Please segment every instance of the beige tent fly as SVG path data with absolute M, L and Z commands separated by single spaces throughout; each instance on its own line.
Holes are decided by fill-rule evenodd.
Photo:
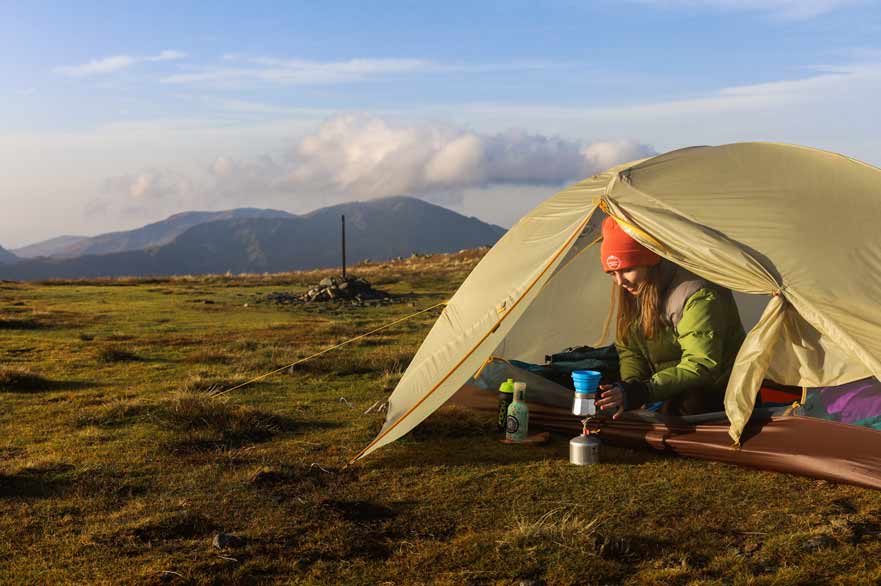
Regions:
M 735 364 L 724 401 L 732 440 L 737 443 L 753 409 L 760 383 L 765 377 L 782 384 L 810 387 L 841 384 L 870 376 L 881 377 L 881 170 L 841 155 L 804 147 L 764 143 L 740 143 L 722 146 L 689 148 L 618 166 L 564 189 L 527 214 L 491 249 L 456 292 L 422 344 L 389 400 L 387 418 L 379 435 L 355 457 L 360 458 L 406 434 L 449 399 L 492 355 L 535 363 L 564 347 L 598 342 L 608 310 L 611 286 L 598 261 L 599 226 L 606 213 L 614 217 L 632 237 L 662 256 L 703 277 L 736 291 L 748 333 Z M 760 301 L 765 308 L 757 319 L 750 318 L 749 301 Z

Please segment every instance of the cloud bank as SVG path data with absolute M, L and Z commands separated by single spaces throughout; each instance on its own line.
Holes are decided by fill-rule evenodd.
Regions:
M 247 160 L 218 155 L 198 179 L 155 169 L 109 178 L 104 182 L 101 209 L 142 213 L 148 211 L 170 213 L 195 207 L 214 208 L 247 205 L 274 205 L 287 209 L 304 210 L 336 202 L 400 195 L 409 195 L 449 204 L 461 203 L 464 190 L 527 186 L 557 186 L 582 178 L 615 164 L 655 154 L 652 147 L 632 140 L 587 143 L 517 130 L 486 134 L 452 126 L 425 124 L 396 124 L 381 118 L 362 115 L 341 115 L 327 121 L 314 132 L 300 139 L 291 150 L 280 154 L 266 154 Z
M 654 152 L 650 146 L 633 141 L 601 142 L 586 144 L 577 141 L 514 130 L 493 134 L 484 134 L 454 127 L 435 125 L 395 125 L 380 118 L 346 114 L 327 121 L 315 133 L 305 137 L 283 160 L 276 162 L 267 157 L 258 162 L 236 163 L 223 159 L 214 174 L 220 184 L 231 182 L 238 185 L 259 178 L 273 177 L 268 185 L 278 190 L 297 193 L 347 194 L 353 197 L 368 198 L 405 194 L 422 195 L 459 189 L 507 184 L 532 184 L 555 185 L 587 176 L 618 162 L 644 157 Z

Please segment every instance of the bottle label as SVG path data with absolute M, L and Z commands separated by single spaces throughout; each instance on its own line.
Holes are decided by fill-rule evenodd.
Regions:
M 516 417 L 512 415 L 508 415 L 506 422 L 506 433 L 510 434 L 514 434 L 518 431 L 520 427 L 520 423 Z

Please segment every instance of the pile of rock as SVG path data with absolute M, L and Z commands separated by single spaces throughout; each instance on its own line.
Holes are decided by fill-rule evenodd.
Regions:
M 307 302 L 320 301 L 349 300 L 358 302 L 367 301 L 390 299 L 391 295 L 383 291 L 374 289 L 369 282 L 364 279 L 356 277 L 339 278 L 335 277 L 329 277 L 321 280 L 318 286 L 310 289 L 303 295 L 302 299 Z
M 311 288 L 305 293 L 301 295 L 296 295 L 283 292 L 274 292 L 266 295 L 259 301 L 280 304 L 293 304 L 317 302 L 345 302 L 360 305 L 376 303 L 390 303 L 395 299 L 386 292 L 373 288 L 369 282 L 364 279 L 356 277 L 348 277 L 344 279 L 340 277 L 329 277 L 321 280 L 317 286 Z

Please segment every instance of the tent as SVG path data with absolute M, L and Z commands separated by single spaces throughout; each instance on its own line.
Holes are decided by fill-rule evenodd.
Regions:
M 597 249 L 602 219 L 609 214 L 635 239 L 658 254 L 700 276 L 736 291 L 748 333 L 735 363 L 725 397 L 729 442 L 739 446 L 755 405 L 757 392 L 764 377 L 782 384 L 809 387 L 838 385 L 881 374 L 881 170 L 842 155 L 805 147 L 768 143 L 738 143 L 720 146 L 687 148 L 611 168 L 562 190 L 520 219 L 484 257 L 451 299 L 425 339 L 390 398 L 386 421 L 376 438 L 357 455 L 356 460 L 404 435 L 447 401 L 493 356 L 539 363 L 548 352 L 586 343 L 612 343 L 611 338 L 601 339 L 610 296 L 609 278 L 601 271 Z

